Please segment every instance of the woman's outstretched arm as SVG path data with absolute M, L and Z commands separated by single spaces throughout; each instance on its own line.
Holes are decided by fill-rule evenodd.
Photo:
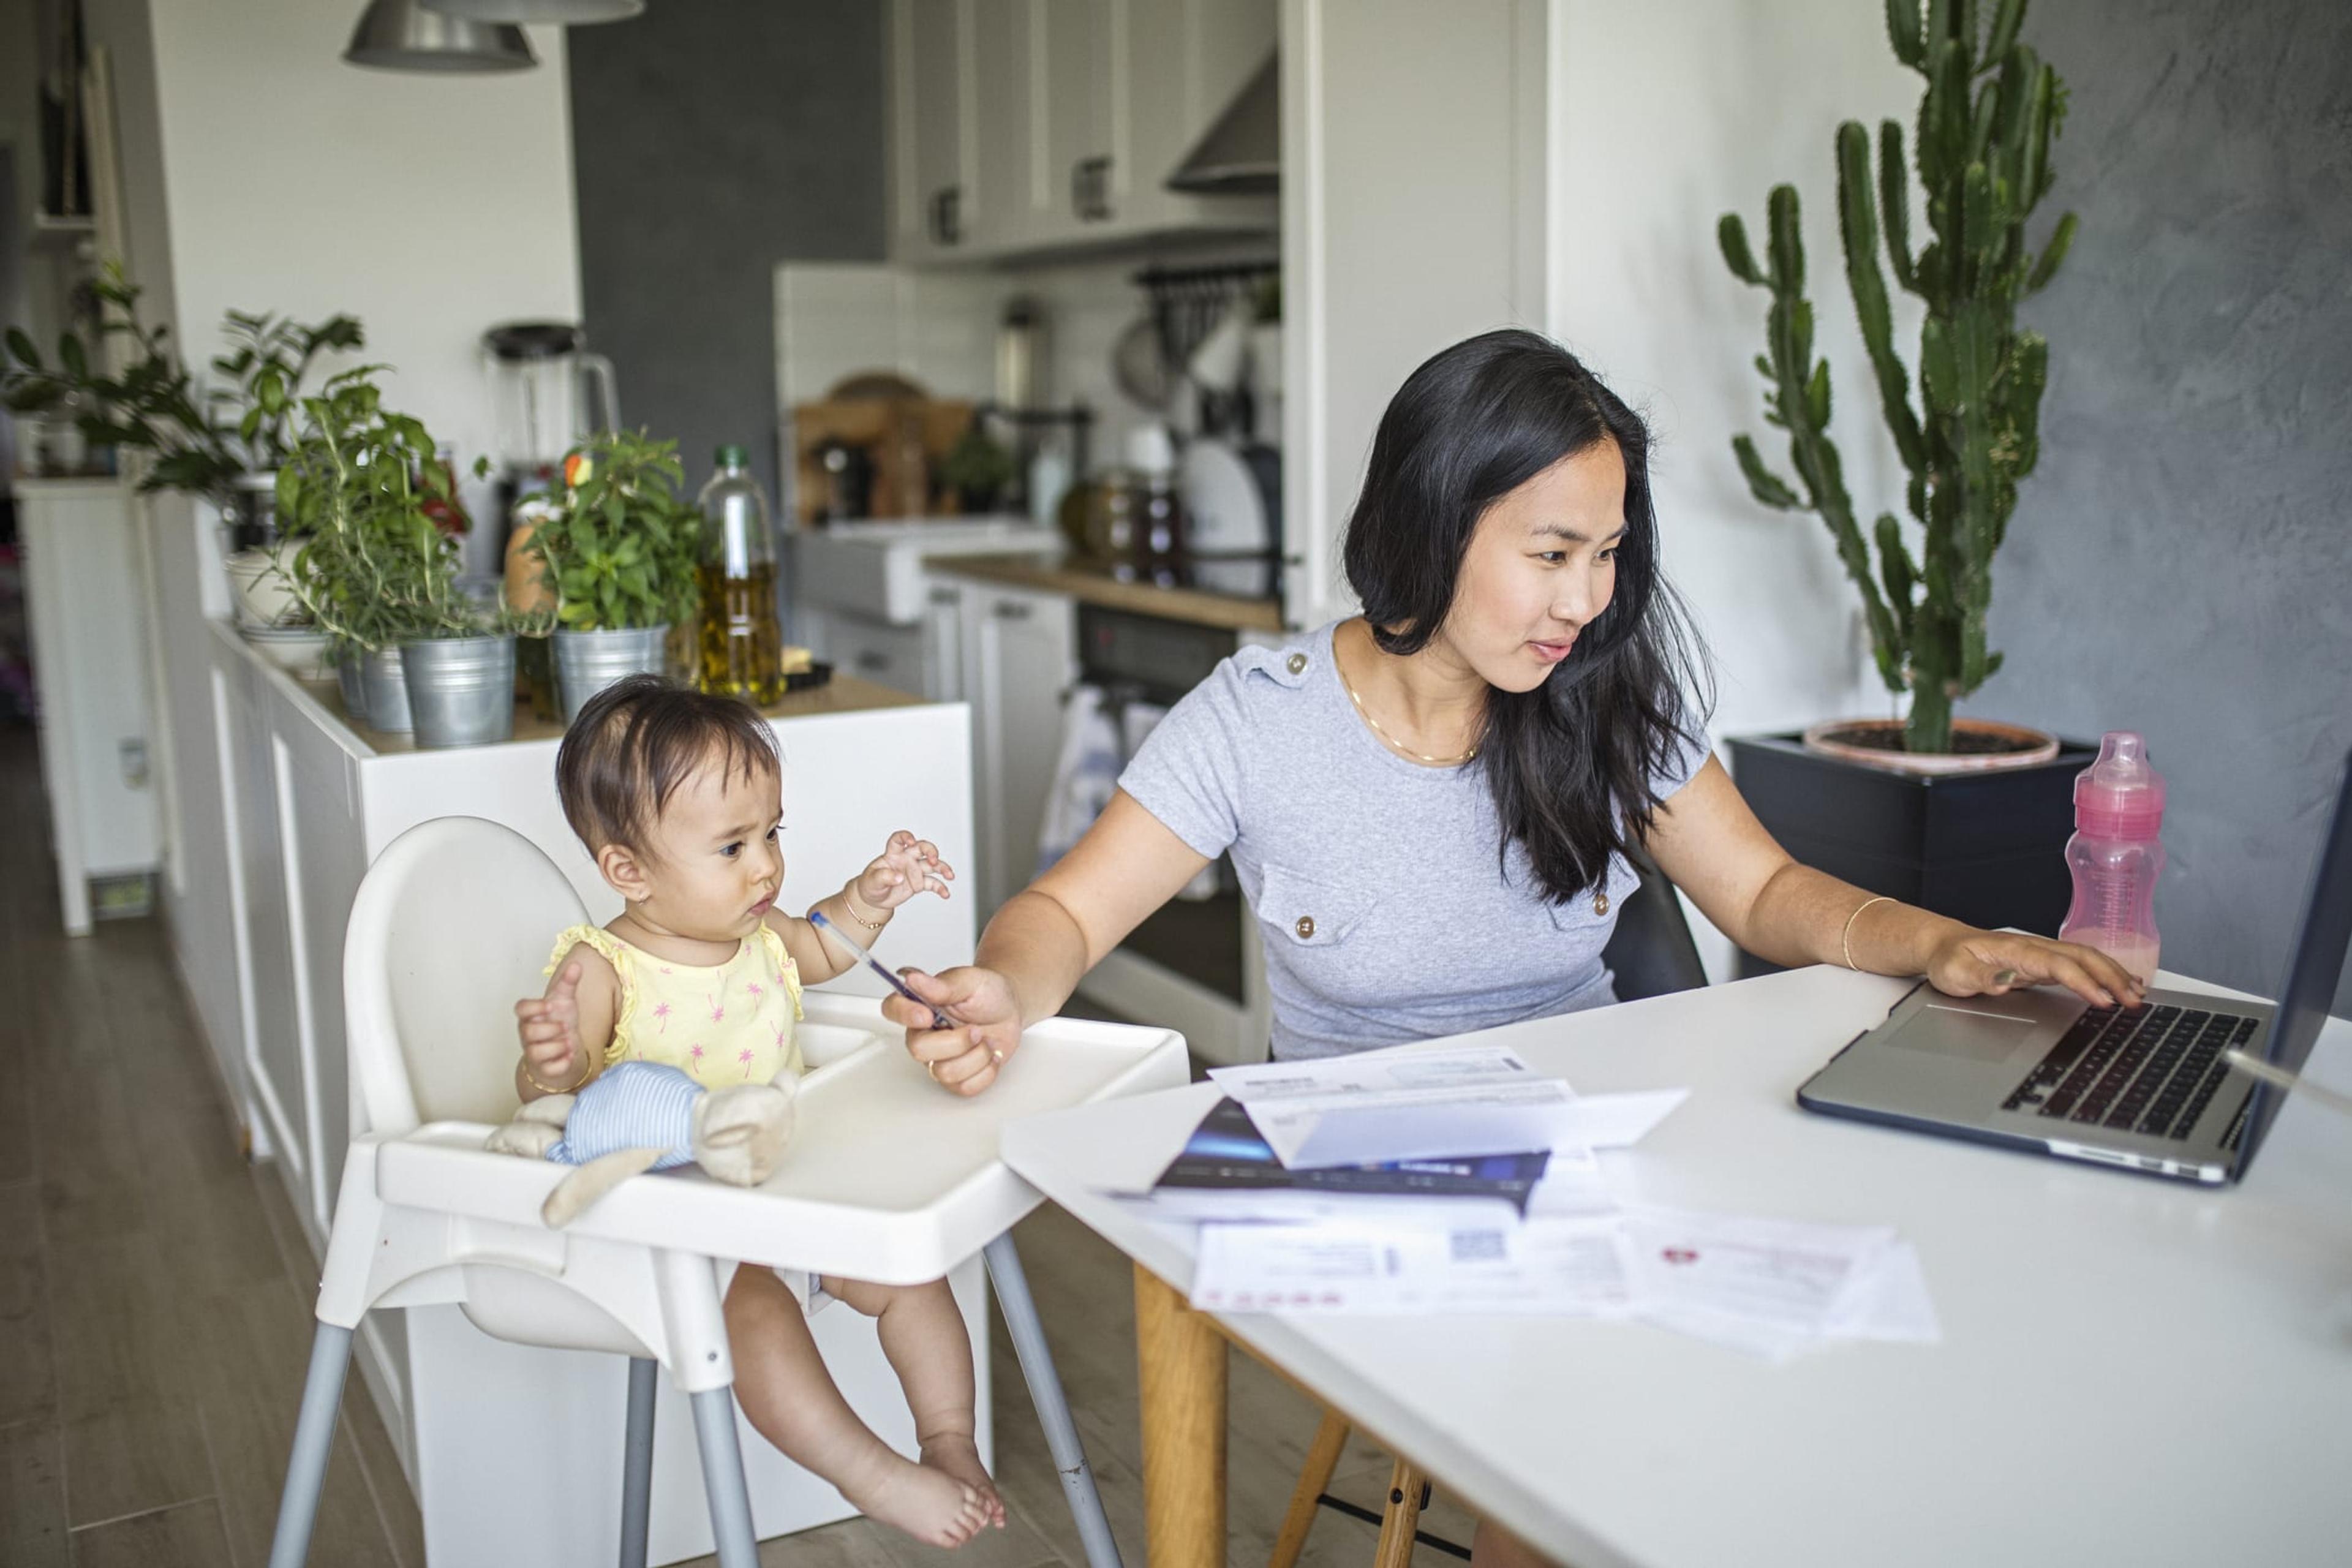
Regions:
M 908 1029 L 908 1047 L 940 1084 L 966 1096 L 985 1089 L 1018 1046 L 1024 1027 L 1057 1013 L 1086 973 L 1209 862 L 1125 792 L 1118 791 L 1100 817 L 1069 853 L 997 911 L 981 938 L 973 964 L 930 975 L 911 970 L 903 972 L 911 988 L 960 1022 L 961 1027 L 935 1031 L 921 1009 L 894 995 L 884 1003 L 884 1015 Z
M 1714 924 L 1746 952 L 1787 967 L 1823 962 L 1895 976 L 1924 973 L 1938 989 L 1954 995 L 2000 994 L 2020 986 L 2056 983 L 2095 1005 L 2137 1005 L 2147 977 L 2134 978 L 2105 953 L 2037 936 L 1984 931 L 1862 889 L 1796 862 L 1761 826 L 1719 763 L 1712 759 L 1657 812 L 1647 844 L 1658 865 Z

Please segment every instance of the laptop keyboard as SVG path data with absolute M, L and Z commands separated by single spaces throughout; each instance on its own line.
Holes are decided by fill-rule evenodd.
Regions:
M 2250 1039 L 2259 1021 L 2252 1017 L 2171 1006 L 2145 1006 L 2133 1013 L 2117 1008 L 2086 1010 L 2005 1101 L 2002 1108 L 2064 1121 L 2177 1140 L 2188 1137 L 2228 1072 L 2221 1053 Z

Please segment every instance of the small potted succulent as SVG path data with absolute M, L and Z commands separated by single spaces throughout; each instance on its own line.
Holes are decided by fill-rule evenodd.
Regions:
M 693 503 L 677 492 L 683 477 L 674 441 L 655 441 L 642 432 L 601 433 L 566 456 L 562 489 L 549 495 L 520 554 L 540 565 L 539 584 L 553 591 L 554 660 L 562 709 L 567 723 L 596 691 L 632 673 L 665 670 L 670 627 L 692 626 L 698 615 L 702 518 Z
M 281 569 L 290 591 L 314 622 L 334 639 L 347 707 L 357 720 L 387 733 L 414 731 L 420 749 L 491 742 L 512 735 L 515 639 L 520 616 L 471 600 L 457 583 L 457 544 L 438 521 L 453 505 L 453 478 L 419 420 L 384 409 L 372 366 L 332 377 L 318 396 L 303 399 L 301 435 L 278 472 L 276 507 L 292 557 Z

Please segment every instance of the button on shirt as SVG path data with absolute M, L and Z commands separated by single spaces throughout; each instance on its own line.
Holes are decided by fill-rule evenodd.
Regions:
M 1542 897 L 1522 849 L 1497 855 L 1502 835 L 1483 766 L 1420 766 L 1392 752 L 1359 719 L 1338 677 L 1331 651 L 1335 622 L 1280 648 L 1247 647 L 1226 659 L 1155 729 L 1119 779 L 1120 787 L 1202 856 L 1229 851 L 1265 941 L 1276 1058 L 1321 1057 L 1480 1029 L 1614 1002 L 1610 973 L 1601 959 L 1618 910 L 1639 879 L 1622 857 L 1612 857 L 1605 883 L 1558 906 Z M 1664 799 L 1685 784 L 1709 755 L 1702 744 L 1686 744 L 1654 785 Z

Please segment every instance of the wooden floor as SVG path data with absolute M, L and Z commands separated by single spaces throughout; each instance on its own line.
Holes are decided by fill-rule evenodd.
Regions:
M 35 744 L 14 729 L 0 735 L 0 1568 L 207 1568 L 264 1564 L 306 1359 L 316 1270 L 274 1167 L 241 1158 L 237 1128 L 200 1039 L 160 920 L 107 922 L 84 940 L 61 936 Z M 1122 1554 L 1132 1568 L 1144 1563 L 1129 1266 L 1114 1250 L 1049 1205 L 1015 1233 Z M 803 1568 L 917 1568 L 949 1561 L 981 1568 L 1082 1564 L 1081 1552 L 1001 1320 L 993 1321 L 997 1476 L 1009 1501 L 1009 1525 L 956 1553 L 930 1550 L 862 1519 L 763 1543 L 761 1563 Z M 423 1568 L 416 1505 L 361 1379 L 351 1378 L 310 1560 L 331 1568 Z M 1263 1563 L 1318 1413 L 1269 1373 L 1234 1357 L 1230 1446 L 1232 1563 Z M 1370 1563 L 1371 1527 L 1326 1510 L 1301 1561 L 1312 1568 Z M 1389 1475 L 1389 1457 L 1359 1438 L 1344 1456 L 1332 1492 L 1374 1508 Z M 1469 1521 L 1441 1495 L 1423 1528 L 1466 1542 Z M 1424 1546 L 1423 1568 L 1454 1561 Z

